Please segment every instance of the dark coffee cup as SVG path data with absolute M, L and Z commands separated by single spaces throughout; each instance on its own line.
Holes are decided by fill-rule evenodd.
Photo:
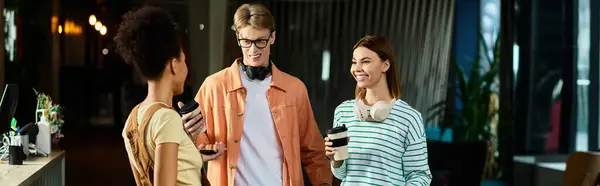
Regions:
M 183 115 L 187 114 L 191 112 L 195 113 L 193 115 L 201 114 L 200 113 L 199 104 L 195 101 L 191 101 L 193 102 L 190 102 L 181 107 L 179 112 L 182 116 Z M 188 121 L 192 119 L 193 118 L 189 118 Z
M 200 153 L 206 155 L 212 155 L 217 153 L 216 147 L 217 146 L 213 145 L 208 144 L 210 145 L 205 145 L 204 148 L 200 149 Z
M 200 107 L 199 109 L 199 104 L 195 101 L 191 101 L 193 102 L 190 102 L 181 107 L 179 112 L 182 116 L 189 113 L 193 113 L 192 115 L 194 116 L 200 114 L 201 114 Z M 187 122 L 193 118 L 194 117 L 190 117 L 184 122 Z M 202 133 L 204 133 L 206 129 L 206 127 L 204 127 L 201 132 Z M 192 138 L 191 134 L 189 134 L 186 130 L 186 132 L 190 138 Z M 193 142 L 196 139 L 192 139 Z

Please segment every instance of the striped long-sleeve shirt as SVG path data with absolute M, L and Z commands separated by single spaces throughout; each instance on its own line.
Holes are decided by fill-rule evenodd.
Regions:
M 342 180 L 342 185 L 388 185 L 429 186 L 432 178 L 428 164 L 426 139 L 421 114 L 402 100 L 397 100 L 394 105 L 392 110 L 387 119 L 381 122 L 369 121 L 362 121 L 357 119 L 354 112 L 354 108 L 355 100 L 350 100 L 342 103 L 335 109 L 334 122 L 334 126 L 339 126 L 345 124 L 348 129 L 348 136 L 350 139 L 348 146 L 349 158 L 343 162 L 342 166 L 338 168 L 334 168 L 332 162 L 332 170 L 335 176 Z

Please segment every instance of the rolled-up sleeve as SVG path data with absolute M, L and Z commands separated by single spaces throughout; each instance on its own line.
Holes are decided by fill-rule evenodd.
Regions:
M 313 185 L 317 185 L 326 184 L 331 185 L 333 177 L 331 172 L 328 167 L 328 160 L 325 156 L 325 149 L 323 137 L 321 135 L 314 116 L 305 86 L 302 92 L 302 105 L 299 110 L 301 121 L 300 143 L 301 159 L 305 171 Z

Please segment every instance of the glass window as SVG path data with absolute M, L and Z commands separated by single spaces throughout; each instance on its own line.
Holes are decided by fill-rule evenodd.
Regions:
M 575 144 L 575 151 L 588 151 L 588 98 L 589 94 L 588 89 L 590 83 L 589 76 L 590 32 L 590 0 L 579 0 L 578 21 L 578 34 L 577 43 L 578 47 L 577 54 L 577 99 L 577 128 Z
M 493 47 L 497 39 L 500 27 L 500 0 L 483 0 L 481 6 L 481 33 L 485 42 L 487 45 L 488 51 L 485 51 L 488 56 L 493 56 Z M 485 64 L 487 63 L 482 63 Z

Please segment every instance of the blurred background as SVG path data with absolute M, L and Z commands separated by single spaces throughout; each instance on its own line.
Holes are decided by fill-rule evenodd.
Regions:
M 599 127 L 600 3 L 593 0 L 270 0 L 255 1 L 234 0 L 0 0 L 3 16 L 0 22 L 4 27 L 4 49 L 0 54 L 0 83 L 20 85 L 20 98 L 15 118 L 22 124 L 35 121 L 36 90 L 49 94 L 54 101 L 65 108 L 64 138 L 55 148 L 66 150 L 66 185 L 135 185 L 120 133 L 130 110 L 145 97 L 146 86 L 114 51 L 113 37 L 124 12 L 147 4 L 167 8 L 186 32 L 184 45 L 189 71 L 185 93 L 174 100 L 191 101 L 206 77 L 230 65 L 241 53 L 231 26 L 234 12 L 242 3 L 257 2 L 267 5 L 276 19 L 277 39 L 270 58 L 282 70 L 299 78 L 306 84 L 316 118 L 322 133 L 332 126 L 333 109 L 344 100 L 353 99 L 355 82 L 349 73 L 353 44 L 366 34 L 386 36 L 391 42 L 397 54 L 403 90 L 403 99 L 422 113 L 428 138 L 430 165 L 434 178 L 432 185 L 443 185 L 459 179 L 470 180 L 477 185 L 562 185 L 568 155 L 576 151 L 589 152 L 599 151 Z

